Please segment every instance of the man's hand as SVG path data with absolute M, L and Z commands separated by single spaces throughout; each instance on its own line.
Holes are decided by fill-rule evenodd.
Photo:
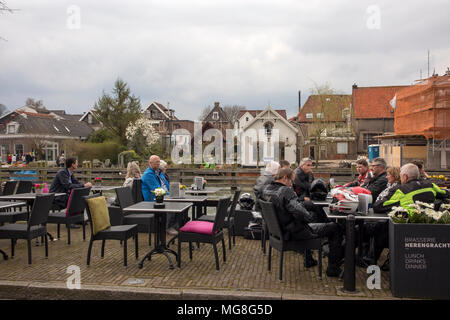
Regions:
M 309 201 L 312 200 L 308 197 L 304 197 L 304 201 Z
M 92 183 L 90 182 L 88 182 L 84 184 L 84 187 L 92 187 Z

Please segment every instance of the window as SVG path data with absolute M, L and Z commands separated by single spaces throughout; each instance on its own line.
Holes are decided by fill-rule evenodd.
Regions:
M 269 122 L 265 123 L 264 126 L 265 132 L 267 136 L 271 136 L 273 127 L 273 124 Z
M 14 125 L 8 125 L 7 133 L 10 134 L 15 134 L 15 130 L 16 126 Z
M 249 120 L 249 117 L 246 117 L 246 122 L 250 121 Z
M 92 124 L 93 121 L 92 114 L 89 113 L 88 116 L 88 124 Z
M 350 112 L 349 108 L 344 108 L 342 111 L 342 118 L 345 120 L 347 120 L 348 115 L 349 117 L 349 112 Z
M 219 119 L 219 113 L 217 112 L 213 112 L 212 119 L 217 120 Z
M 368 150 L 368 146 L 372 144 L 378 144 L 378 139 L 373 138 L 376 136 L 382 135 L 382 133 L 363 133 L 363 148 L 364 150 Z
M 15 147 L 15 154 L 23 154 L 23 144 L 16 144 Z
M 306 113 L 306 119 L 313 119 L 313 113 Z
M 337 145 L 337 154 L 348 154 L 348 142 L 338 142 Z
M 56 161 L 56 158 L 58 154 L 58 143 L 54 142 L 47 142 L 43 149 L 46 161 Z
M 318 119 L 323 119 L 323 113 L 317 113 L 316 116 Z

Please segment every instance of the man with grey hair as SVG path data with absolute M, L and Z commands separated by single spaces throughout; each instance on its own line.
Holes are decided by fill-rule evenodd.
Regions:
M 312 171 L 313 163 L 310 158 L 303 158 L 300 162 L 299 167 L 295 169 L 294 173 L 295 175 L 293 186 L 294 190 L 299 198 L 300 201 L 310 201 L 310 188 L 312 181 L 313 183 L 314 177 Z
M 387 187 L 388 180 L 387 179 L 387 175 L 386 171 L 387 167 L 386 161 L 380 157 L 378 157 L 373 159 L 370 165 L 372 171 L 373 177 L 369 181 L 365 188 L 371 191 L 373 201 L 376 200 L 381 192 Z
M 275 161 L 269 161 L 266 165 L 265 169 L 261 176 L 257 178 L 256 182 L 253 189 L 256 198 L 255 211 L 261 211 L 261 207 L 258 200 L 262 200 L 263 189 L 272 182 L 274 181 L 274 177 L 277 173 L 280 167 L 279 163 Z
M 407 210 L 410 210 L 409 205 L 416 201 L 420 201 L 432 204 L 434 204 L 436 199 L 444 199 L 448 197 L 448 192 L 442 190 L 435 184 L 425 180 L 419 180 L 420 174 L 418 167 L 415 164 L 409 163 L 401 166 L 400 173 L 401 184 L 397 187 L 392 188 L 388 194 L 384 202 L 375 204 L 373 207 L 374 212 L 379 213 L 387 213 L 395 206 L 400 206 Z M 373 255 L 363 258 L 368 264 L 372 264 L 376 263 L 381 254 L 383 248 L 388 247 L 389 242 L 388 235 L 388 224 L 386 220 L 385 222 L 378 222 L 374 224 L 366 223 L 364 227 L 365 236 L 374 236 L 374 250 Z M 388 269 L 386 266 L 383 270 Z

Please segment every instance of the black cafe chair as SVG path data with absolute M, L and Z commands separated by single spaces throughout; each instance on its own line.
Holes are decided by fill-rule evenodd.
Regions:
M 102 259 L 104 257 L 105 243 L 106 240 L 118 240 L 123 242 L 123 252 L 124 266 L 127 266 L 127 239 L 134 237 L 135 241 L 135 256 L 138 260 L 138 230 L 136 224 L 132 225 L 120 225 L 110 226 L 106 229 L 101 231 L 94 235 L 93 228 L 94 221 L 93 223 L 92 215 L 100 214 L 98 212 L 94 212 L 90 211 L 88 203 L 89 200 L 98 197 L 103 197 L 98 193 L 93 195 L 84 197 L 84 201 L 86 205 L 86 209 L 88 217 L 91 233 L 90 243 L 89 243 L 87 259 L 87 265 L 90 266 L 90 261 L 93 242 L 98 240 L 102 240 L 101 255 Z M 106 201 L 105 204 L 106 207 Z
M 72 189 L 67 205 L 67 208 L 60 211 L 50 212 L 48 219 L 48 223 L 57 224 L 57 238 L 60 238 L 60 225 L 65 224 L 67 229 L 68 239 L 68 245 L 72 244 L 71 243 L 71 224 L 82 223 L 83 233 L 83 240 L 85 240 L 85 218 L 84 220 L 85 202 L 83 201 L 83 197 L 89 195 L 91 187 L 84 187 L 82 188 L 76 188 Z
M 17 189 L 15 193 L 15 194 L 30 193 L 32 192 L 32 181 L 26 180 L 20 180 L 18 183 Z
M 14 248 L 15 244 L 18 239 L 23 239 L 27 240 L 28 250 L 28 264 L 32 264 L 31 245 L 31 240 L 40 237 L 45 237 L 45 256 L 48 257 L 48 247 L 47 230 L 46 225 L 48 217 L 54 198 L 54 194 L 50 193 L 36 196 L 27 224 L 8 224 L 0 227 L 0 239 L 11 239 L 11 257 L 14 257 Z
M 239 198 L 241 191 L 239 187 L 235 192 L 234 194 L 232 203 L 230 207 L 227 211 L 227 215 L 224 222 L 224 226 L 227 230 L 228 236 L 229 249 L 231 250 L 232 249 L 231 242 L 231 236 L 233 239 L 233 245 L 235 245 L 235 211 Z M 214 222 L 215 218 L 215 216 L 209 215 L 203 215 L 198 218 L 198 220 L 205 221 Z
M 125 225 L 136 224 L 139 226 L 144 226 L 148 232 L 149 240 L 149 246 L 151 246 L 151 233 L 154 228 L 154 224 L 155 218 L 154 214 L 138 213 L 124 213 L 123 216 L 122 223 Z M 128 207 L 134 204 L 132 192 L 131 188 L 127 187 L 123 187 L 117 188 L 115 190 L 118 202 L 121 209 Z
M 216 266 L 216 270 L 219 270 L 219 261 L 217 247 L 217 242 L 222 241 L 223 261 L 226 262 L 226 251 L 223 232 L 224 222 L 227 215 L 227 209 L 230 203 L 230 197 L 226 197 L 219 200 L 214 222 L 196 220 L 187 222 L 184 226 L 180 228 L 177 236 L 178 238 L 178 251 L 177 260 L 178 268 L 181 268 L 181 242 L 189 242 L 189 251 L 191 261 L 192 259 L 192 242 L 211 243 L 214 250 Z M 205 233 L 204 224 L 209 224 L 207 233 Z
M 268 259 L 268 270 L 271 271 L 271 263 L 272 247 L 280 252 L 279 273 L 279 280 L 282 280 L 284 257 L 284 252 L 289 251 L 303 252 L 307 249 L 317 249 L 319 252 L 318 259 L 319 257 L 319 279 L 322 279 L 322 238 L 316 238 L 304 240 L 285 240 L 283 235 L 275 209 L 272 203 L 260 200 L 263 218 L 267 226 L 269 238 Z
M 13 195 L 15 191 L 16 187 L 18 183 L 18 181 L 14 181 L 10 180 L 11 181 L 6 181 L 5 185 L 3 189 L 3 196 L 9 195 Z

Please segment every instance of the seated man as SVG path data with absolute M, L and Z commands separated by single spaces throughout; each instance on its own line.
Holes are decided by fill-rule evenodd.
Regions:
M 373 176 L 368 183 L 361 186 L 371 191 L 372 201 L 375 202 L 381 192 L 386 189 L 388 181 L 387 178 L 387 171 L 386 173 L 387 166 L 386 162 L 382 157 L 378 157 L 374 159 L 370 165 L 372 172 Z
M 262 174 L 262 175 L 258 177 L 255 184 L 253 188 L 256 199 L 255 210 L 256 211 L 260 212 L 261 210 L 258 200 L 262 199 L 262 193 L 264 188 L 269 184 L 274 181 L 274 177 L 278 171 L 280 167 L 279 163 L 275 161 L 271 161 L 266 164 L 265 170 Z
M 92 183 L 88 182 L 84 184 L 79 182 L 75 177 L 73 173 L 77 168 L 78 163 L 76 158 L 71 157 L 66 160 L 66 167 L 59 170 L 56 175 L 51 185 L 49 192 L 54 193 L 66 193 L 67 195 L 63 197 L 59 197 L 55 198 L 55 204 L 61 209 L 66 208 L 68 199 L 72 189 L 77 188 L 88 187 L 92 187 Z
M 352 182 L 350 182 L 344 185 L 344 187 L 354 187 L 358 186 L 365 187 L 373 176 L 372 172 L 369 170 L 369 166 L 367 160 L 365 159 L 360 159 L 356 161 L 356 169 L 359 174 L 358 179 Z
M 263 200 L 270 201 L 274 204 L 283 234 L 286 240 L 304 240 L 314 238 L 318 236 L 323 237 L 328 237 L 330 252 L 328 256 L 329 263 L 326 272 L 327 276 L 332 277 L 337 277 L 341 274 L 340 263 L 343 256 L 342 240 L 342 236 L 336 223 L 331 222 L 327 223 L 313 223 L 313 217 L 305 208 L 298 198 L 292 187 L 294 176 L 292 169 L 280 169 L 275 177 L 275 181 L 268 185 L 263 192 Z M 306 253 L 304 262 L 306 267 L 313 258 Z
M 417 200 L 428 203 L 434 203 L 437 198 L 442 199 L 448 196 L 446 191 L 442 190 L 433 183 L 425 180 L 420 180 L 420 171 L 416 164 L 408 163 L 401 167 L 400 174 L 401 185 L 391 189 L 386 197 L 384 202 L 379 201 L 374 203 L 373 210 L 377 213 L 387 213 L 391 211 L 392 207 L 396 206 L 400 206 L 406 209 Z M 374 236 L 375 240 L 373 257 L 369 257 L 365 259 L 368 263 L 373 263 L 377 261 L 384 247 L 388 247 L 388 224 L 385 220 L 384 222 L 379 222 L 373 225 L 369 225 L 365 226 L 365 234 Z
M 163 188 L 169 195 L 169 184 L 164 175 L 160 169 L 160 157 L 156 155 L 152 155 L 149 159 L 149 166 L 143 174 L 141 179 L 142 183 L 142 195 L 145 201 L 155 201 L 155 195 L 151 192 L 158 188 Z M 177 215 L 168 213 L 167 216 L 167 232 L 172 235 L 179 234 L 175 228 Z

